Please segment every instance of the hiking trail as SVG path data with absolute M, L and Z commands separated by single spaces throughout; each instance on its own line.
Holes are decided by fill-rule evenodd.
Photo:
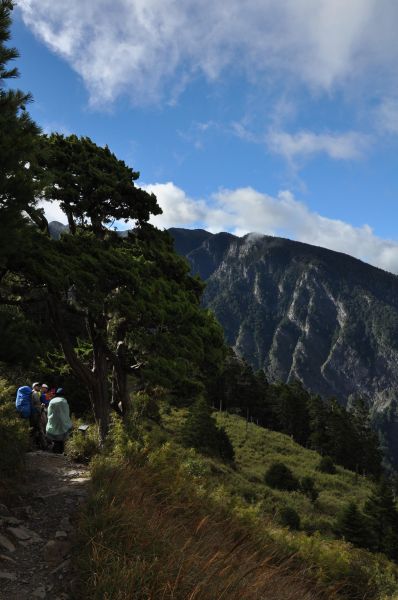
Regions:
M 11 503 L 7 505 L 0 504 L 0 600 L 34 600 L 38 599 L 65 600 L 73 600 L 76 579 L 71 567 L 71 553 L 76 520 L 80 506 L 86 497 L 89 478 L 88 466 L 72 463 L 63 455 L 39 451 L 27 453 L 24 479 Z

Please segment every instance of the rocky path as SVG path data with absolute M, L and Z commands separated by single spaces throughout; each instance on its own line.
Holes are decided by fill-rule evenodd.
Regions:
M 65 456 L 40 451 L 28 453 L 25 481 L 18 490 L 18 494 L 11 505 L 0 504 L 0 599 L 9 600 L 41 599 L 62 600 L 73 600 L 74 577 L 72 572 L 70 559 L 74 528 L 79 506 L 85 499 L 89 476 L 87 466 L 71 464 Z

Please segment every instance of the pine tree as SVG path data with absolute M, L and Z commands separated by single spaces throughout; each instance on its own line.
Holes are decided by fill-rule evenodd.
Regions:
M 310 433 L 309 426 L 309 417 L 308 406 L 309 394 L 298 380 L 293 383 L 288 385 L 282 384 L 278 385 L 279 392 L 275 396 L 275 412 L 277 416 L 280 431 L 288 435 L 291 435 L 295 441 L 303 445 L 306 444 Z
M 1 306 L 0 317 L 0 330 L 2 334 L 2 342 L 0 348 L 0 360 L 13 364 L 22 362 L 26 367 L 39 350 L 39 330 L 37 321 L 28 319 L 22 313 L 12 293 L 16 278 L 11 263 L 18 259 L 19 249 L 31 243 L 32 230 L 22 213 L 34 214 L 36 183 L 33 175 L 39 129 L 31 119 L 26 109 L 31 99 L 30 95 L 17 89 L 13 89 L 9 86 L 19 75 L 17 68 L 9 65 L 20 55 L 15 48 L 8 46 L 10 35 L 11 15 L 15 4 L 10 0 L 2 0 L 0 4 L 0 302 Z
M 313 449 L 321 453 L 325 451 L 328 446 L 329 439 L 328 426 L 328 408 L 326 404 L 319 395 L 314 396 L 310 396 L 308 404 L 310 433 L 309 438 L 309 446 Z
M 15 4 L 10 0 L 2 0 L 0 7 L 0 229 L 0 249 L 3 262 L 7 255 L 6 251 L 9 245 L 13 246 L 12 242 L 16 229 L 21 223 L 21 210 L 29 212 L 35 203 L 35 184 L 32 175 L 32 168 L 35 161 L 35 153 L 39 130 L 30 117 L 26 109 L 31 100 L 30 94 L 8 88 L 9 82 L 19 76 L 17 68 L 13 67 L 9 68 L 8 63 L 15 60 L 19 55 L 15 48 L 6 46 L 10 36 L 11 12 Z
M 19 282 L 12 292 L 20 298 L 19 307 L 28 314 L 27 306 L 35 306 L 60 345 L 69 368 L 88 392 L 96 421 L 99 425 L 102 442 L 107 434 L 111 405 L 127 414 L 130 402 L 127 380 L 129 376 L 138 377 L 138 385 L 150 384 L 161 385 L 177 395 L 186 395 L 186 402 L 205 389 L 205 380 L 215 376 L 224 357 L 224 346 L 221 328 L 210 313 L 199 306 L 203 284 L 189 275 L 189 268 L 185 261 L 174 252 L 171 237 L 146 223 L 151 213 L 160 213 L 155 197 L 135 187 L 134 182 L 138 174 L 116 158 L 108 149 L 100 148 L 86 138 L 53 136 L 42 140 L 39 161 L 46 174 L 43 196 L 53 193 L 59 199 L 70 223 L 70 232 L 56 241 L 43 234 L 35 227 L 29 228 L 36 238 L 35 244 L 31 234 L 13 257 L 12 269 Z M 123 238 L 107 228 L 111 219 L 128 217 L 137 223 L 134 232 Z
M 101 240 L 106 233 L 106 228 L 118 220 L 135 221 L 138 227 L 147 222 L 151 216 L 162 212 L 154 194 L 150 194 L 135 186 L 134 182 L 139 178 L 139 173 L 134 171 L 114 155 L 107 146 L 99 148 L 89 137 L 65 136 L 55 133 L 47 137 L 43 135 L 41 149 L 41 163 L 49 175 L 43 190 L 44 197 L 50 201 L 59 201 L 61 208 L 67 217 L 70 233 L 74 235 L 78 227 L 90 229 Z
M 214 418 L 212 417 L 210 408 L 203 397 L 195 401 L 189 410 L 188 417 L 180 429 L 179 438 L 182 444 L 187 447 L 192 447 L 204 453 L 219 456 L 226 460 L 233 460 L 234 456 L 232 445 L 224 429 L 218 428 Z
M 335 462 L 351 470 L 358 471 L 359 465 L 357 458 L 357 441 L 355 432 L 351 418 L 343 406 L 338 403 L 337 399 L 333 398 L 329 400 L 327 416 L 328 416 L 327 439 L 326 446 L 323 450 L 325 454 L 329 455 Z
M 381 476 L 381 465 L 382 457 L 379 440 L 377 433 L 372 430 L 370 422 L 369 409 L 367 402 L 362 398 L 355 398 L 350 407 L 350 413 L 355 431 L 357 444 L 356 445 L 356 461 L 361 471 L 365 474 L 370 474 L 377 478 Z
M 372 550 L 383 552 L 388 556 L 395 559 L 398 557 L 398 514 L 394 499 L 391 483 L 384 476 L 375 486 L 371 495 L 366 502 L 364 508 L 364 514 L 368 518 L 372 534 L 373 540 Z
M 347 541 L 358 547 L 367 548 L 372 547 L 372 535 L 367 521 L 363 514 L 360 512 L 356 503 L 350 502 L 340 513 L 338 516 L 335 528 L 337 535 L 343 538 Z

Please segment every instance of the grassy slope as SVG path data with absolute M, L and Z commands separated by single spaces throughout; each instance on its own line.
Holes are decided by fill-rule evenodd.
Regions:
M 303 529 L 309 532 L 318 530 L 326 534 L 331 533 L 337 513 L 348 501 L 354 501 L 362 505 L 371 491 L 370 481 L 338 466 L 336 475 L 323 474 L 316 468 L 321 458 L 318 453 L 304 448 L 296 443 L 288 436 L 259 427 L 251 423 L 247 424 L 241 417 L 222 413 L 216 415 L 218 423 L 224 426 L 233 444 L 241 483 L 235 482 L 237 486 L 236 491 L 248 499 L 262 501 L 262 506 L 265 513 L 272 517 L 276 515 L 279 508 L 289 506 L 295 509 L 301 516 Z M 315 481 L 315 486 L 319 493 L 318 499 L 314 504 L 303 494 L 296 492 L 290 493 L 272 489 L 263 483 L 264 475 L 269 466 L 276 461 L 283 461 L 294 473 L 300 479 L 306 476 L 312 477 Z
M 219 412 L 215 416 L 219 425 L 225 428 L 234 446 L 236 468 L 229 467 L 220 462 L 208 459 L 213 479 L 225 486 L 232 495 L 242 499 L 252 505 L 256 504 L 261 507 L 261 512 L 268 521 L 277 521 L 279 510 L 287 506 L 294 508 L 300 514 L 303 530 L 311 533 L 317 530 L 327 537 L 331 537 L 337 513 L 351 500 L 362 505 L 372 489 L 369 480 L 341 467 L 337 467 L 336 475 L 322 474 L 317 468 L 321 457 L 318 453 L 302 447 L 286 435 L 259 427 L 238 416 Z M 297 492 L 288 492 L 272 489 L 264 483 L 264 476 L 269 466 L 276 461 L 284 462 L 299 479 L 307 476 L 315 479 L 315 486 L 320 494 L 314 505 L 304 494 Z M 185 415 L 184 410 L 175 410 L 163 417 L 164 424 L 169 434 L 175 434 Z
M 322 598 L 352 600 L 398 600 L 398 568 L 384 557 L 354 548 L 343 541 L 332 539 L 332 527 L 338 510 L 350 499 L 362 502 L 369 493 L 369 481 L 343 469 L 333 476 L 319 473 L 316 468 L 320 458 L 318 454 L 298 446 L 289 437 L 257 427 L 236 416 L 221 414 L 216 417 L 226 428 L 234 444 L 236 455 L 235 465 L 226 464 L 175 444 L 176 433 L 186 414 L 185 410 L 172 410 L 163 414 L 162 426 L 150 425 L 143 433 L 136 429 L 125 432 L 120 422 L 112 431 L 113 445 L 109 455 L 97 461 L 94 469 L 92 494 L 80 528 L 80 551 L 76 555 L 82 578 L 82 597 L 92 600 L 170 599 L 181 600 L 214 600 L 218 598 L 257 600 L 268 598 L 296 600 Z M 303 494 L 274 491 L 262 482 L 267 466 L 276 460 L 283 461 L 292 468 L 298 477 L 312 476 L 321 494 L 314 506 Z M 278 525 L 278 511 L 287 504 L 297 509 L 307 530 L 321 529 L 323 533 L 293 532 Z M 277 568 L 277 579 L 269 579 Z

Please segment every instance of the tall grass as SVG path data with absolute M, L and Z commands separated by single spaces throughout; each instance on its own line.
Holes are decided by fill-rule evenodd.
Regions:
M 92 466 L 93 477 L 90 498 L 79 527 L 80 536 L 76 558 L 81 575 L 81 585 L 78 597 L 90 600 L 222 600 L 294 600 L 342 599 L 347 600 L 398 600 L 398 567 L 382 555 L 376 555 L 320 532 L 292 531 L 278 524 L 277 513 L 287 502 L 307 511 L 308 519 L 325 519 L 325 531 L 330 531 L 334 511 L 343 501 L 344 493 L 365 499 L 369 485 L 368 481 L 340 468 L 335 476 L 318 472 L 319 455 L 300 447 L 285 436 L 248 425 L 237 417 L 222 417 L 233 442 L 237 459 L 233 466 L 201 455 L 196 450 L 183 448 L 172 441 L 174 431 L 183 417 L 181 412 L 168 411 L 164 428 L 158 424 L 141 423 L 134 417 L 123 426 L 119 419 L 113 420 L 107 453 L 94 459 Z M 268 463 L 276 457 L 285 461 L 300 477 L 312 475 L 320 492 L 321 503 L 316 506 L 304 494 L 272 490 L 262 482 Z
M 158 469 L 148 466 L 118 465 L 103 460 L 96 463 L 93 472 L 93 488 L 91 498 L 80 526 L 83 548 L 79 561 L 82 577 L 80 596 L 91 600 L 222 600 L 257 600 L 268 598 L 275 600 L 317 600 L 336 597 L 334 591 L 322 592 L 306 570 L 296 565 L 294 557 L 282 560 L 271 546 L 258 544 L 238 520 L 224 511 L 209 507 L 186 489 L 185 494 L 173 489 L 160 478 Z

